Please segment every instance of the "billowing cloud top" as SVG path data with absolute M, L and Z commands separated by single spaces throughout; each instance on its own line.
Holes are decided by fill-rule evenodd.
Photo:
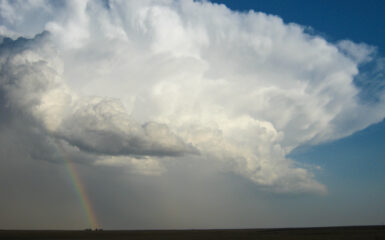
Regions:
M 25 141 L 27 151 L 36 158 L 54 161 L 62 151 L 73 159 L 97 164 L 123 166 L 147 174 L 159 174 L 166 171 L 161 162 L 186 158 L 198 158 L 221 163 L 224 169 L 241 175 L 258 185 L 273 191 L 284 192 L 326 192 L 326 187 L 315 180 L 312 172 L 285 156 L 297 147 L 306 144 L 314 144 L 344 137 L 384 118 L 385 110 L 383 93 L 375 103 L 364 103 L 359 96 L 361 91 L 354 82 L 360 64 L 371 60 L 376 48 L 345 40 L 336 44 L 330 43 L 321 37 L 306 33 L 302 26 L 284 23 L 279 17 L 251 11 L 247 13 L 234 12 L 222 5 L 189 0 L 181 1 L 1 1 L 0 12 L 2 43 L 0 47 L 0 96 L 2 113 L 7 113 L 8 117 L 0 118 L 2 126 L 18 129 L 18 134 L 38 137 L 39 141 Z

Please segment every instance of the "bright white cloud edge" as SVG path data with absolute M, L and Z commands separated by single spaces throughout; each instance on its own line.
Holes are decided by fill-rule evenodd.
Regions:
M 224 6 L 205 2 L 181 1 L 109 1 L 108 8 L 103 1 L 68 1 L 57 6 L 48 1 L 1 1 L 0 14 L 4 24 L 0 27 L 1 35 L 10 37 L 31 36 L 44 30 L 50 32 L 26 43 L 17 40 L 7 51 L 4 46 L 1 55 L 1 88 L 5 93 L 7 105 L 33 117 L 41 126 L 41 131 L 56 150 L 58 146 L 70 156 L 80 161 L 93 159 L 95 164 L 128 167 L 133 172 L 155 175 L 165 173 L 162 160 L 191 156 L 221 162 L 226 170 L 234 172 L 271 191 L 284 192 L 309 192 L 326 193 L 326 187 L 315 180 L 312 171 L 285 157 L 295 148 L 304 144 L 315 144 L 344 137 L 383 119 L 385 114 L 383 96 L 377 104 L 362 104 L 358 97 L 359 90 L 353 83 L 360 63 L 370 60 L 375 48 L 345 40 L 335 45 L 318 36 L 307 35 L 301 26 L 294 24 L 285 24 L 279 17 L 256 12 L 242 13 L 231 11 Z

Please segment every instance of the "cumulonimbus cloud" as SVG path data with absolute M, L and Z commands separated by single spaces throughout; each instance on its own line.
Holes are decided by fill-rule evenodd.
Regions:
M 333 44 L 320 37 L 305 33 L 304 28 L 295 24 L 286 24 L 279 17 L 256 12 L 240 13 L 210 2 L 165 0 L 164 1 L 71 1 L 60 3 L 40 1 L 22 4 L 11 1 L 1 1 L 0 14 L 4 24 L 0 27 L 2 35 L 32 37 L 13 40 L 4 37 L 0 51 L 0 88 L 3 95 L 2 107 L 11 108 L 14 115 L 24 114 L 32 118 L 26 124 L 38 124 L 42 135 L 61 144 L 80 160 L 94 158 L 97 164 L 124 166 L 126 162 L 140 171 L 153 174 L 151 167 L 163 170 L 160 166 L 163 159 L 193 156 L 221 162 L 226 169 L 239 174 L 259 185 L 275 191 L 292 192 L 325 192 L 326 188 L 315 180 L 312 172 L 286 157 L 294 148 L 304 144 L 315 144 L 344 137 L 383 119 L 385 115 L 383 93 L 375 103 L 364 104 L 359 97 L 361 89 L 353 83 L 361 63 L 371 61 L 376 48 L 346 40 Z M 25 30 L 27 24 L 33 24 L 36 36 Z M 42 12 L 38 18 L 34 13 L 38 10 Z

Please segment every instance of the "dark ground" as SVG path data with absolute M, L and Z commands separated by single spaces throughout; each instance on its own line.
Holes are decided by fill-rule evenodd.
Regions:
M 168 240 L 185 239 L 190 240 L 219 239 L 244 240 L 248 239 L 263 240 L 271 240 L 275 239 L 290 240 L 298 240 L 307 239 L 316 240 L 320 239 L 335 240 L 362 240 L 385 240 L 385 226 L 361 226 L 359 227 L 335 227 L 313 228 L 252 229 L 226 230 L 146 230 L 124 231 L 79 231 L 25 230 L 0 230 L 0 239 L 7 239 L 12 240 L 17 239 L 40 240 L 50 240 L 69 239 L 73 240 L 88 239 L 107 239 L 112 240 L 116 239 L 149 240 L 153 239 L 160 240 Z

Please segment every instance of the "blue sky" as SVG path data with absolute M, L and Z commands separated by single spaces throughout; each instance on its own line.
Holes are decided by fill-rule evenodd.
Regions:
M 321 200 L 317 200 L 314 206 L 331 209 L 356 218 L 364 218 L 371 214 L 378 220 L 371 224 L 383 224 L 385 220 L 385 208 L 383 204 L 385 199 L 385 120 L 382 121 L 343 139 L 314 146 L 306 146 L 300 147 L 291 153 L 290 157 L 305 163 L 312 163 L 320 166 L 324 169 L 316 177 L 328 186 L 329 195 Z M 311 32 L 318 34 L 333 42 L 345 39 L 349 39 L 358 43 L 362 42 L 377 47 L 379 57 L 384 57 L 385 49 L 385 1 L 305 1 L 301 0 L 289 1 L 251 1 L 241 0 L 239 1 L 214 1 L 224 4 L 233 10 L 246 11 L 250 9 L 280 16 L 287 23 L 292 22 L 311 27 Z
M 0 228 L 77 229 L 100 226 L 106 229 L 190 228 L 245 228 L 383 224 L 385 220 L 385 78 L 385 1 L 379 1 L 184 1 L 109 1 L 108 8 L 105 1 L 33 1 L 29 2 L 0 0 L 0 187 L 1 191 L 0 208 Z
M 358 42 L 363 42 L 378 47 L 380 51 L 383 55 L 385 46 L 384 40 L 385 34 L 383 30 L 385 26 L 383 12 L 385 8 L 385 3 L 380 0 L 374 0 L 365 2 L 356 0 L 350 1 L 308 1 L 304 0 L 284 1 L 275 0 L 269 1 L 253 1 L 241 0 L 237 1 L 226 0 L 222 1 L 212 1 L 222 3 L 232 9 L 242 11 L 247 11 L 251 9 L 255 11 L 259 11 L 280 16 L 287 23 L 292 22 L 311 27 L 315 32 L 327 37 L 329 40 L 334 41 L 344 39 L 349 39 Z

